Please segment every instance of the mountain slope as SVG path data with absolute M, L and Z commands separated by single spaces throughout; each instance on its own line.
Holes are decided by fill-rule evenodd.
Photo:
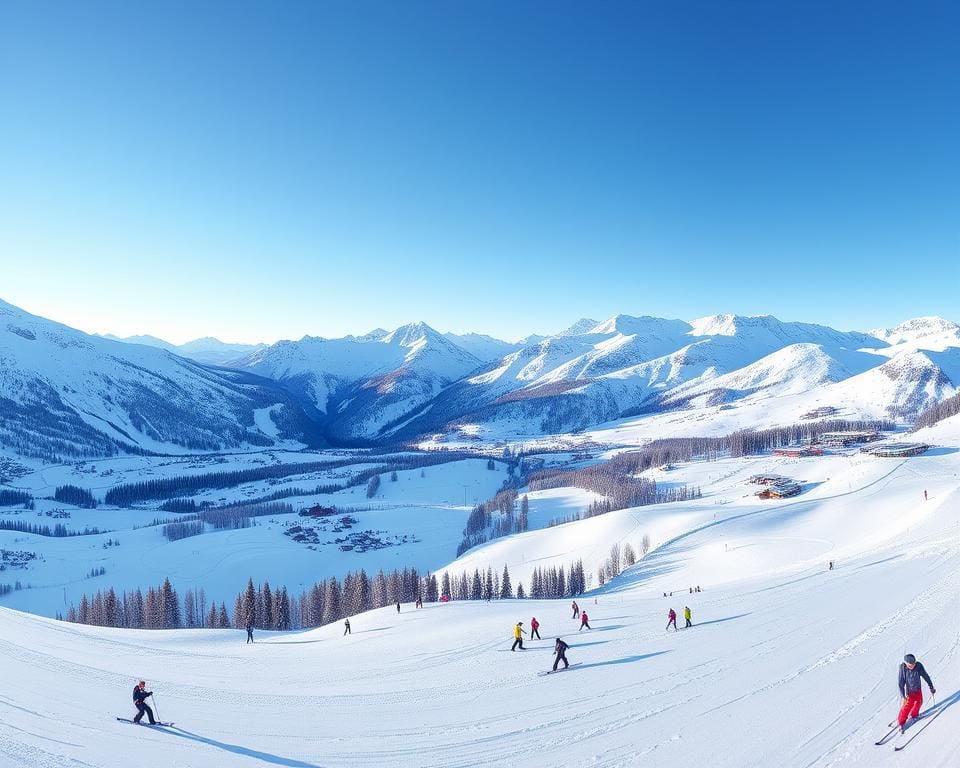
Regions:
M 482 365 L 481 360 L 422 322 L 402 326 L 389 333 L 337 339 L 305 337 L 299 341 L 282 341 L 247 357 L 236 364 L 242 368 L 276 380 L 307 401 L 310 407 L 324 418 L 325 429 L 338 440 L 375 438 L 389 422 L 403 419 L 437 395 L 444 387 Z
M 50 456 L 101 455 L 121 450 L 209 450 L 275 443 L 274 438 L 256 427 L 255 410 L 269 409 L 279 437 L 316 442 L 315 430 L 293 397 L 269 381 L 235 371 L 216 371 L 161 349 L 91 336 L 0 302 L 0 442 L 26 454 Z

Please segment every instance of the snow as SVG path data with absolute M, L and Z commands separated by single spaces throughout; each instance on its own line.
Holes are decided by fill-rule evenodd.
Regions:
M 0 607 L 0 753 L 5 764 L 115 766 L 118 755 L 136 753 L 138 765 L 429 766 L 517 765 L 613 766 L 687 764 L 730 768 L 748 765 L 786 767 L 956 765 L 960 746 L 953 736 L 960 725 L 960 517 L 960 416 L 916 434 L 938 448 L 909 460 L 876 459 L 851 452 L 807 459 L 755 458 L 686 463 L 652 473 L 657 480 L 701 485 L 703 499 L 623 511 L 491 542 L 449 565 L 450 570 L 507 562 L 515 584 L 537 565 L 560 565 L 582 556 L 590 573 L 615 541 L 635 543 L 645 531 L 655 544 L 649 555 L 606 586 L 578 599 L 594 628 L 577 633 L 566 601 L 498 601 L 381 609 L 350 618 L 354 634 L 344 638 L 341 624 L 299 633 L 258 633 L 255 645 L 244 645 L 242 630 L 129 631 L 70 625 Z M 902 755 L 873 745 L 897 710 L 896 671 L 904 652 L 916 653 L 937 684 L 937 714 Z M 384 480 L 381 515 L 402 513 L 397 504 L 454 493 L 459 479 L 497 476 L 478 463 L 451 467 L 428 487 L 416 489 L 417 471 Z M 214 556 L 190 557 L 191 539 L 161 551 L 142 551 L 140 566 L 203 584 Z M 169 730 L 135 729 L 112 718 L 131 715 L 130 690 L 137 679 L 147 679 L 162 717 L 177 723 Z M 574 488 L 530 493 L 531 517 L 540 526 L 546 518 L 587 505 L 593 496 Z M 755 499 L 745 478 L 758 471 L 778 471 L 803 483 L 802 496 L 776 503 Z M 250 547 L 258 563 L 287 563 L 295 554 L 229 538 L 241 531 L 224 534 L 218 557 L 243 559 Z M 527 641 L 527 651 L 510 654 L 510 628 L 537 616 L 544 641 Z M 574 669 L 554 676 L 538 676 L 552 662 L 552 640 L 564 635 Z M 667 607 L 693 609 L 694 629 L 665 633 Z

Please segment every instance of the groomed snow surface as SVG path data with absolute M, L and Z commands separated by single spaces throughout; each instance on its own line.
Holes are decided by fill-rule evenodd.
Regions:
M 516 578 L 535 565 L 566 565 L 575 556 L 600 556 L 612 531 L 635 545 L 644 531 L 658 547 L 622 576 L 577 601 L 589 613 L 592 629 L 578 632 L 567 600 L 470 602 L 383 609 L 352 617 L 352 636 L 338 624 L 299 633 L 257 633 L 257 643 L 246 646 L 242 630 L 131 631 L 79 626 L 0 608 L 0 765 L 21 766 L 348 766 L 730 766 L 960 766 L 960 452 L 960 421 L 955 418 L 917 436 L 943 447 L 908 461 L 833 456 L 779 467 L 805 484 L 804 495 L 776 504 L 755 500 L 740 480 L 762 462 L 713 463 L 676 470 L 706 488 L 704 500 L 617 513 L 493 542 L 468 553 L 449 570 L 507 562 Z M 898 711 L 897 665 L 907 651 L 923 660 L 938 690 L 935 704 L 924 691 L 932 716 L 907 731 L 917 737 L 898 755 L 891 744 L 874 746 Z M 156 730 L 116 722 L 115 716 L 132 717 L 131 689 L 140 677 L 146 679 L 162 717 L 176 727 Z M 511 627 L 520 619 L 528 629 L 532 615 L 540 620 L 543 639 L 511 654 Z M 558 634 L 570 642 L 571 671 L 546 676 Z M 693 629 L 665 632 L 667 609 L 693 609 Z M 563 498 L 545 492 L 538 502 L 563 515 Z

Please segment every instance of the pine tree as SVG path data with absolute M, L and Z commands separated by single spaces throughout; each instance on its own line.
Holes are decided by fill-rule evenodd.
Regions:
M 487 600 L 491 600 L 493 596 L 493 591 L 494 587 L 493 582 L 493 575 L 492 566 L 488 565 L 483 590 L 483 599 Z
M 483 600 L 483 582 L 478 569 L 475 569 L 475 573 L 474 573 L 470 595 L 470 599 L 475 600 Z
M 517 599 L 521 600 L 526 598 L 526 597 L 522 583 L 518 583 L 516 594 Z
M 520 512 L 518 524 L 518 532 L 523 532 L 529 530 L 529 500 L 526 494 L 521 498 Z
M 230 622 L 229 617 L 225 605 L 222 601 L 221 603 L 218 616 L 217 625 L 221 628 L 230 628 Z
M 451 581 L 449 573 L 445 571 L 443 574 L 441 581 L 441 591 L 440 589 L 441 596 L 445 596 L 448 600 L 452 598 Z
M 507 565 L 505 564 L 501 581 L 501 585 L 500 598 L 505 599 L 513 597 L 513 590 Z
M 242 604 L 242 616 L 235 615 L 235 620 L 237 623 L 238 627 L 245 627 L 249 624 L 252 624 L 256 619 L 257 597 L 257 593 L 251 576 L 248 580 L 248 583 Z

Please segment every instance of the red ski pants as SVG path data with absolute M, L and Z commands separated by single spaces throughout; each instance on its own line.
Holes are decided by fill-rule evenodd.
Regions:
M 919 690 L 908 694 L 899 714 L 898 721 L 899 725 L 903 726 L 909 718 L 916 718 L 919 714 L 923 701 L 922 691 Z

